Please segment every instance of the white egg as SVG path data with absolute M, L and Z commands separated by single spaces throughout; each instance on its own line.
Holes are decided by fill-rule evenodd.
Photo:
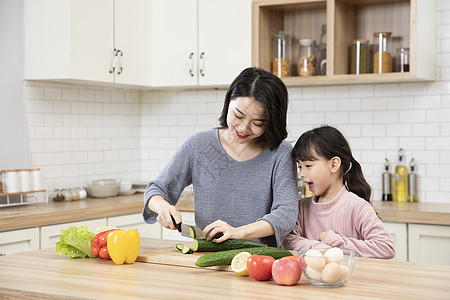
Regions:
M 340 273 L 339 280 L 347 280 L 350 274 L 349 269 L 346 265 L 340 265 Z
M 327 250 L 324 255 L 326 262 L 336 262 L 338 263 L 342 261 L 344 256 L 343 250 L 339 248 L 334 247 Z
M 305 259 L 306 265 L 314 269 L 321 271 L 325 264 L 325 260 L 323 254 L 319 250 L 313 249 L 309 249 L 305 254 Z
M 334 262 L 329 262 L 331 263 L 326 264 L 322 272 L 322 280 L 327 283 L 332 283 L 336 281 L 340 278 L 340 266 L 338 263 Z
M 321 281 L 322 279 L 322 272 L 314 269 L 309 266 L 307 266 L 306 270 L 306 274 L 309 278 L 314 280 Z

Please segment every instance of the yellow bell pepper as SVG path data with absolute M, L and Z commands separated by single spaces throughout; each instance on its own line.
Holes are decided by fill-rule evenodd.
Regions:
M 134 263 L 138 255 L 140 246 L 140 237 L 139 232 L 133 229 L 125 230 L 121 229 L 110 232 L 107 237 L 107 245 L 110 256 L 114 263 L 120 265 L 126 263 L 130 264 Z

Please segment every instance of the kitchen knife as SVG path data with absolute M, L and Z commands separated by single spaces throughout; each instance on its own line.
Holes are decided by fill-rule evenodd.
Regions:
M 176 223 L 175 219 L 171 215 L 172 221 L 173 223 L 176 228 L 181 234 L 183 236 L 191 238 L 205 238 L 205 236 L 201 230 L 196 226 L 195 225 L 191 225 L 185 224 L 181 222 L 180 223 Z M 191 233 L 192 231 L 192 235 Z

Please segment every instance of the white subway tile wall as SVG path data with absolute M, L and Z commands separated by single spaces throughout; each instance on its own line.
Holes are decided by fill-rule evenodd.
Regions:
M 53 82 L 27 81 L 25 85 L 26 92 L 28 151 L 29 165 L 42 168 L 44 182 L 47 189 L 81 186 L 91 179 L 118 178 L 125 180 L 139 180 L 141 173 L 140 141 L 141 129 L 141 95 L 139 91 L 57 83 Z
M 92 86 L 33 81 L 26 84 L 29 165 L 43 168 L 44 182 L 48 188 L 82 185 L 87 179 L 118 178 L 147 182 L 159 173 L 185 139 L 196 132 L 218 126 L 218 121 L 226 91 L 213 89 L 201 90 L 140 91 Z M 381 175 L 385 158 L 391 160 L 393 169 L 397 161 L 397 152 L 400 147 L 405 148 L 407 163 L 412 158 L 416 159 L 420 201 L 450 203 L 450 17 L 450 1 L 437 0 L 437 10 L 436 81 L 428 83 L 403 83 L 300 87 L 289 88 L 290 102 L 288 119 L 289 141 L 293 142 L 305 131 L 325 123 L 339 128 L 349 140 L 355 158 L 361 163 L 365 175 L 374 190 L 372 199 L 381 200 Z

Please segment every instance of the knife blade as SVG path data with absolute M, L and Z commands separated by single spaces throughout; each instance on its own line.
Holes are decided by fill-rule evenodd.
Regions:
M 201 229 L 194 225 L 185 224 L 181 222 L 180 223 L 176 223 L 175 219 L 171 215 L 172 221 L 173 223 L 176 228 L 181 234 L 183 236 L 191 238 L 205 238 L 205 236 L 202 231 Z

